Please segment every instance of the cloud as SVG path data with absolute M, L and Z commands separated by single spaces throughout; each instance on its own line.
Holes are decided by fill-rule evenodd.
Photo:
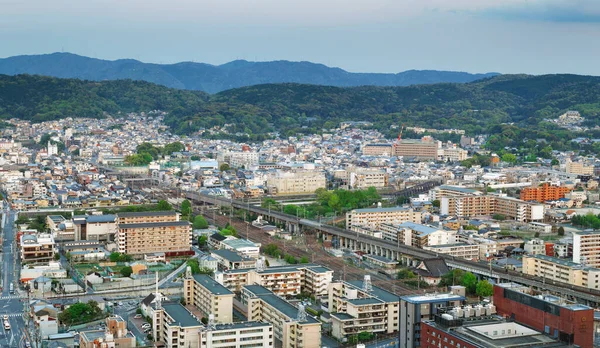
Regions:
M 472 14 L 507 20 L 534 21 L 565 23 L 600 23 L 600 1 L 596 0 L 532 0 L 528 1 L 517 1 L 513 3 L 490 7 L 477 12 L 475 11 L 468 11 Z

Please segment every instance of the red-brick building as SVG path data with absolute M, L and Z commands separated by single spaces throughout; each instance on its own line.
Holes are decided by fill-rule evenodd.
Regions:
M 553 296 L 536 297 L 519 291 L 524 288 L 518 284 L 506 283 L 494 285 L 493 302 L 499 315 L 513 318 L 517 322 L 543 332 L 564 342 L 582 347 L 592 347 L 594 334 L 594 310 L 588 306 L 577 304 L 563 304 L 561 299 Z

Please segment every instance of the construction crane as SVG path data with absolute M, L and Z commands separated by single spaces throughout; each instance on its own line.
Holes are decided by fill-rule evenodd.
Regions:
M 397 138 L 397 142 L 400 142 L 402 137 L 403 131 L 405 127 L 404 124 L 402 124 L 399 134 Z

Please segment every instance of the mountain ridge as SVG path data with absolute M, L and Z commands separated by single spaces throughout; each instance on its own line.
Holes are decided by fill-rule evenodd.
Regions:
M 474 74 L 465 72 L 429 70 L 409 70 L 397 73 L 352 73 L 337 67 L 330 67 L 323 64 L 304 61 L 297 62 L 282 60 L 263 62 L 255 62 L 244 60 L 236 60 L 219 65 L 186 61 L 170 64 L 145 63 L 134 59 L 107 60 L 87 57 L 71 53 L 56 52 L 48 54 L 14 56 L 0 59 L 0 74 L 11 75 L 26 74 L 97 81 L 129 79 L 145 81 L 172 88 L 202 91 L 213 94 L 230 89 L 269 83 L 295 83 L 317 85 L 328 85 L 340 87 L 375 86 L 404 86 L 441 83 L 466 83 L 499 75 L 495 72 Z

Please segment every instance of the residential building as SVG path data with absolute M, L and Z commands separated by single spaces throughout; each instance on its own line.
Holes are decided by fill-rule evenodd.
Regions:
M 441 214 L 455 216 L 463 218 L 482 216 L 490 216 L 496 214 L 504 215 L 506 218 L 522 222 L 541 221 L 544 217 L 545 208 L 543 204 L 528 202 L 506 196 L 490 195 L 473 195 L 469 196 L 464 196 L 442 197 L 440 209 Z
M 149 223 L 160 222 L 174 222 L 180 220 L 180 214 L 174 211 L 157 211 L 153 212 L 121 212 L 117 214 L 117 224 Z
M 566 172 L 570 174 L 583 175 L 593 175 L 594 173 L 594 166 L 590 165 L 588 166 L 581 162 L 573 162 L 569 160 L 567 160 L 566 165 Z
M 594 231 L 577 231 L 572 233 L 573 238 L 572 249 L 572 261 L 576 263 L 591 267 L 596 267 L 600 268 L 600 232 Z
M 282 348 L 321 348 L 321 322 L 307 314 L 302 307 L 298 308 L 281 298 L 262 286 L 252 285 L 243 287 L 242 303 L 247 304 L 248 319 L 252 321 L 258 321 L 272 324 L 275 339 L 279 341 Z
M 117 241 L 119 252 L 133 255 L 148 254 L 160 252 L 164 252 L 167 256 L 182 255 L 189 253 L 191 249 L 192 239 L 192 231 L 191 224 L 187 221 L 170 221 L 166 222 L 132 223 L 118 223 Z
M 267 185 L 271 193 L 278 195 L 286 195 L 314 193 L 318 188 L 326 188 L 326 178 L 324 173 L 320 171 L 310 170 L 303 170 L 301 171 L 297 171 L 287 172 L 279 171 L 274 175 L 267 178 Z
M 421 223 L 421 212 L 415 211 L 409 208 L 398 207 L 384 208 L 379 207 L 377 208 L 354 209 L 346 213 L 346 228 L 352 230 L 354 226 L 368 227 L 376 229 L 379 229 L 380 225 L 384 223 L 393 223 L 398 224 L 409 221 L 415 223 Z
M 260 249 L 261 245 L 250 241 L 246 239 L 240 239 L 233 237 L 229 236 L 224 240 L 220 244 L 221 248 L 234 251 L 240 255 L 256 259 L 260 256 Z
M 384 239 L 406 245 L 422 248 L 426 246 L 451 244 L 456 242 L 456 237 L 457 231 L 453 231 L 445 230 L 430 226 L 407 221 L 400 224 L 390 224 L 384 223 L 379 226 L 382 232 Z
M 564 186 L 559 186 L 551 185 L 548 183 L 544 183 L 538 187 L 526 187 L 521 190 L 520 195 L 520 199 L 526 201 L 534 201 L 542 203 L 551 200 L 557 200 L 565 197 L 565 194 L 570 193 L 572 189 L 568 187 Z
M 122 348 L 132 348 L 136 347 L 136 338 L 127 328 L 127 322 L 122 317 L 115 315 L 105 319 L 106 330 L 101 330 L 81 331 L 79 335 L 79 347 L 84 348 L 113 348 L 117 347 Z
M 215 250 L 211 251 L 211 256 L 217 260 L 218 264 L 223 271 L 238 269 L 254 268 L 256 265 L 256 259 L 250 258 L 246 256 L 243 256 L 233 251 L 225 249 Z
M 390 143 L 373 143 L 369 144 L 363 145 L 362 152 L 364 155 L 375 156 L 381 156 L 383 155 L 388 156 L 392 156 L 394 155 L 393 150 L 393 145 Z
M 422 139 L 403 139 L 396 141 L 393 145 L 393 154 L 396 156 L 409 157 L 413 157 L 420 160 L 437 160 L 438 156 L 438 150 L 439 146 L 437 142 L 429 138 L 425 137 Z
M 307 293 L 317 296 L 322 296 L 327 294 L 327 288 L 333 277 L 333 271 L 323 266 L 312 264 L 299 264 L 264 268 L 260 270 L 255 268 L 249 269 L 232 269 L 228 271 L 216 274 L 215 279 L 224 286 L 234 292 L 240 292 L 245 285 L 260 285 L 279 296 L 293 296 L 303 293 Z
M 552 225 L 544 223 L 538 222 L 531 222 L 527 225 L 530 231 L 542 233 L 547 234 L 552 233 Z
M 152 313 L 152 335 L 157 346 L 168 348 L 185 347 L 200 347 L 201 341 L 201 336 L 200 332 L 205 328 L 198 318 L 195 316 L 186 308 L 179 303 L 166 302 L 156 306 Z
M 396 295 L 372 285 L 368 274 L 363 281 L 346 281 L 330 283 L 328 290 L 328 302 L 332 323 L 332 336 L 338 339 L 343 339 L 363 331 L 388 334 L 398 331 L 399 319 L 399 304 L 400 298 Z
M 468 153 L 466 150 L 456 147 L 446 147 L 444 148 L 438 149 L 438 159 L 442 161 L 455 162 L 465 161 L 468 157 Z
M 346 181 L 349 188 L 354 189 L 366 189 L 370 187 L 383 188 L 388 186 L 388 175 L 385 169 L 375 168 L 367 168 L 351 166 L 346 169 Z
M 429 246 L 424 246 L 423 249 L 431 251 L 442 254 L 446 254 L 452 256 L 462 258 L 469 260 L 478 260 L 480 256 L 480 249 L 479 245 L 475 244 L 461 243 L 454 243 L 452 244 L 444 244 Z
M 244 322 L 239 322 L 228 324 L 216 324 L 214 327 L 200 331 L 201 341 L 198 348 L 207 348 L 220 347 L 226 344 L 226 347 L 237 348 L 248 348 L 252 347 L 263 348 L 270 348 L 274 347 L 274 338 L 273 325 L 269 323 L 254 321 L 248 321 Z
M 97 215 L 75 216 L 73 217 L 74 231 L 74 240 L 105 241 L 113 241 L 117 230 L 116 215 L 109 214 L 105 215 Z
M 529 255 L 545 255 L 546 253 L 546 248 L 545 241 L 541 239 L 536 238 L 525 242 L 524 247 L 525 252 Z
M 432 200 L 440 200 L 445 197 L 459 197 L 464 196 L 483 195 L 483 193 L 474 189 L 469 188 L 461 186 L 441 185 L 431 190 L 429 195 Z
M 569 344 L 574 344 L 580 347 L 592 347 L 594 335 L 594 309 L 581 304 L 566 303 L 557 297 L 545 295 L 541 298 L 525 293 L 527 288 L 513 283 L 494 284 L 493 302 L 499 315 L 513 317 L 515 321 L 536 330 L 542 331 Z
M 600 289 L 600 268 L 587 267 L 569 260 L 562 259 L 541 254 L 535 254 L 533 255 L 524 255 L 522 259 L 522 272 L 526 274 L 541 277 L 550 281 L 555 281 L 593 289 Z
M 228 289 L 209 276 L 204 274 L 199 274 L 191 275 L 191 271 L 188 270 L 184 282 L 184 297 L 187 304 L 197 307 L 208 319 L 208 315 L 213 315 L 216 323 L 231 323 L 233 320 L 233 300 L 234 294 Z
M 433 319 L 436 314 L 443 308 L 461 306 L 465 300 L 464 296 L 459 295 L 452 293 L 435 293 L 437 294 L 414 295 L 404 296 L 400 297 L 400 322 L 399 330 L 402 334 L 400 336 L 400 342 L 399 346 L 409 348 L 422 346 L 421 337 L 423 337 L 421 327 L 421 322 Z
M 51 234 L 40 233 L 38 234 L 22 234 L 20 238 L 20 257 L 22 263 L 46 263 L 51 261 L 54 259 L 55 249 L 55 241 Z
M 218 157 L 220 161 L 229 163 L 232 168 L 243 168 L 248 169 L 252 166 L 259 165 L 259 152 L 243 151 L 239 152 L 230 152 L 224 153 L 222 157 L 220 156 Z

